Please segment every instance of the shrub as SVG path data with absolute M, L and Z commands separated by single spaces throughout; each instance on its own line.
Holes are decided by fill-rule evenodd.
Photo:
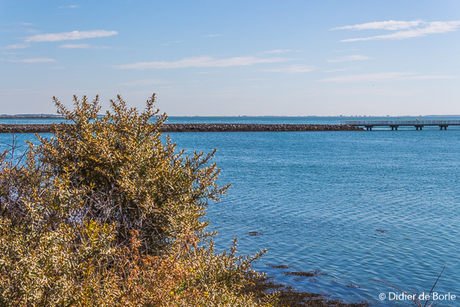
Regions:
M 31 145 L 23 157 L 15 158 L 15 145 L 0 156 L 0 306 L 252 306 L 267 305 L 271 297 L 260 300 L 249 294 L 241 295 L 240 290 L 262 276 L 251 269 L 251 263 L 261 256 L 263 252 L 251 257 L 236 256 L 236 242 L 229 253 L 216 254 L 204 231 L 208 223 L 202 220 L 209 202 L 218 200 L 228 187 L 217 187 L 218 168 L 210 161 L 215 152 L 205 155 L 201 152 L 187 157 L 183 151 L 177 152 L 174 144 L 167 137 L 163 143 L 159 128 L 167 118 L 152 107 L 156 96 L 153 95 L 142 113 L 127 107 L 121 97 L 111 103 L 112 111 L 100 118 L 98 96 L 91 104 L 84 96 L 81 102 L 74 96 L 74 110 L 68 110 L 55 98 L 58 111 L 69 122 L 56 125 L 54 135 L 49 140 L 39 136 L 40 144 L 36 146 Z
M 117 101 L 111 101 L 113 113 L 109 112 L 102 118 L 98 117 L 99 110 L 98 97 L 90 104 L 84 96 L 82 103 L 75 98 L 75 109 L 71 112 L 55 99 L 59 114 L 63 115 L 72 125 L 67 124 L 57 128 L 54 138 L 48 140 L 40 137 L 41 146 L 34 148 L 41 162 L 47 164 L 55 177 L 65 178 L 66 184 L 84 190 L 82 202 L 66 209 L 69 217 L 83 217 L 105 223 L 115 223 L 117 232 L 117 243 L 128 242 L 131 229 L 138 231 L 141 240 L 142 250 L 150 252 L 157 249 L 163 249 L 168 243 L 187 231 L 200 233 L 207 226 L 207 222 L 200 221 L 210 200 L 218 200 L 227 187 L 217 187 L 216 182 L 219 171 L 215 164 L 208 164 L 214 153 L 204 155 L 195 153 L 192 157 L 184 156 L 183 151 L 178 153 L 168 137 L 163 145 L 159 128 L 164 123 L 166 116 L 161 114 L 153 125 L 150 121 L 159 113 L 153 109 L 154 97 L 147 101 L 147 109 L 140 115 L 136 109 L 129 109 L 119 95 Z

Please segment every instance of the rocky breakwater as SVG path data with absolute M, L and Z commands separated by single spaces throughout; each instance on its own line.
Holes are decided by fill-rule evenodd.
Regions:
M 278 131 L 361 131 L 364 129 L 349 125 L 323 125 L 301 124 L 164 124 L 161 129 L 164 132 L 242 132 L 269 131 L 273 132 Z
M 244 132 L 267 131 L 273 132 L 280 131 L 362 131 L 365 129 L 349 125 L 323 125 L 301 124 L 165 124 L 160 128 L 162 132 Z M 0 133 L 49 133 L 54 131 L 54 124 L 0 124 Z M 57 125 L 57 129 L 63 129 L 64 125 Z
M 54 131 L 54 125 L 52 124 L 0 124 L 0 133 L 49 133 Z

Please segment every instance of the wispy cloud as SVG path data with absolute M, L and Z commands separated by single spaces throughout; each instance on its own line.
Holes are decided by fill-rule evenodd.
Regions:
M 80 5 L 70 5 L 68 6 L 61 6 L 57 7 L 60 9 L 67 8 L 73 9 L 78 8 L 80 8 Z
M 26 63 L 44 63 L 57 62 L 57 60 L 49 58 L 31 58 L 27 59 L 19 60 L 19 62 Z
M 2 61 L 9 62 L 28 63 L 32 64 L 39 63 L 46 63 L 57 62 L 57 60 L 49 58 L 30 58 L 28 59 L 1 59 Z
M 241 81 L 246 82 L 259 81 L 263 81 L 267 79 L 261 78 L 249 78 L 247 79 L 242 79 Z
M 275 69 L 265 69 L 262 71 L 271 72 L 275 72 L 294 73 L 301 73 L 310 72 L 314 70 L 314 67 L 308 66 L 298 65 L 294 65 L 292 66 Z
M 183 41 L 169 41 L 171 42 L 163 43 L 160 45 L 167 46 L 173 44 L 181 43 Z
M 89 49 L 93 46 L 89 44 L 65 44 L 58 47 L 68 49 Z
M 289 49 L 278 49 L 274 50 L 266 51 L 259 53 L 262 54 L 273 54 L 286 53 L 292 51 Z
M 327 72 L 325 73 L 339 72 L 352 70 L 356 70 L 360 68 L 358 67 L 348 67 L 350 68 L 345 68 L 339 69 L 327 70 L 323 72 Z
M 338 53 L 347 52 L 354 51 L 358 51 L 358 49 L 346 49 L 342 50 L 335 50 L 332 52 Z
M 13 49 L 25 49 L 31 46 L 30 45 L 30 44 L 23 43 L 21 44 L 17 44 L 9 45 L 5 47 L 1 48 L 2 49 L 12 50 Z
M 34 29 L 32 29 L 28 28 L 30 29 L 25 29 L 25 33 L 26 31 L 29 35 L 41 33 L 41 31 Z
M 24 41 L 29 42 L 52 42 L 68 40 L 77 40 L 90 38 L 105 37 L 116 35 L 119 33 L 117 31 L 95 30 L 90 31 L 80 31 L 64 32 L 58 33 L 40 34 L 29 37 Z
M 350 82 L 373 81 L 381 81 L 404 80 L 417 80 L 440 79 L 447 79 L 458 78 L 457 76 L 447 75 L 423 75 L 418 73 L 408 72 L 387 72 L 383 73 L 364 74 L 356 75 L 349 75 L 329 78 L 318 80 L 324 82 L 338 82 L 345 83 Z
M 365 60 L 372 59 L 372 58 L 367 56 L 361 55 L 349 55 L 351 56 L 347 56 L 339 58 L 326 60 L 329 63 L 336 63 L 352 61 Z
M 220 34 L 210 34 L 208 35 L 203 36 L 205 37 L 217 37 L 222 35 Z
M 65 44 L 60 46 L 59 47 L 59 48 L 70 49 L 108 49 L 111 47 L 105 46 L 96 46 L 89 44 Z
M 243 66 L 254 65 L 252 64 L 283 62 L 291 60 L 289 59 L 276 57 L 270 58 L 264 58 L 252 56 L 238 57 L 223 59 L 217 59 L 207 56 L 195 57 L 185 58 L 179 61 L 167 62 L 163 61 L 143 62 L 131 64 L 118 65 L 114 68 L 123 69 L 134 69 L 138 70 L 153 69 L 170 69 L 194 67 L 220 67 Z
M 400 30 L 407 29 L 419 26 L 420 24 L 425 23 L 421 20 L 409 21 L 400 21 L 391 20 L 387 21 L 377 22 L 372 22 L 350 26 L 337 27 L 330 30 L 349 30 L 347 29 L 356 30 L 394 30 Z
M 397 31 L 391 34 L 373 36 L 361 38 L 344 39 L 340 42 L 350 42 L 376 40 L 399 40 L 425 36 L 429 35 L 429 34 L 444 33 L 455 31 L 460 25 L 460 21 L 443 21 L 427 22 L 419 20 L 413 21 L 397 21 L 389 20 L 391 21 L 364 23 L 366 24 L 359 24 L 351 26 L 339 27 L 331 30 L 344 30 L 348 29 L 357 30 L 390 30 Z
M 336 72 L 348 71 L 350 69 L 346 68 L 342 68 L 344 69 L 339 69 L 329 70 L 323 71 L 327 73 Z
M 20 23 L 20 25 L 25 26 L 31 26 L 34 24 L 30 23 Z
M 133 86 L 146 85 L 165 84 L 172 83 L 172 82 L 164 80 L 156 79 L 143 79 L 141 80 L 134 81 L 130 82 L 122 83 L 119 85 L 124 86 Z
M 448 75 L 412 75 L 414 76 L 409 76 L 402 79 L 409 80 L 427 80 L 444 79 L 455 79 L 459 78 L 458 76 Z

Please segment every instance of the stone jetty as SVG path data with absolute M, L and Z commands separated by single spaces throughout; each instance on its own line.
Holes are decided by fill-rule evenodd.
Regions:
M 278 131 L 359 131 L 364 129 L 349 125 L 323 125 L 301 124 L 164 124 L 161 130 L 165 132 L 242 132 L 269 131 L 273 132 Z
M 273 132 L 280 131 L 362 131 L 365 129 L 350 125 L 324 125 L 302 124 L 165 124 L 159 129 L 163 132 L 244 132 L 267 131 Z M 54 131 L 54 124 L 0 124 L 0 133 L 49 133 Z M 58 130 L 66 125 L 57 124 Z

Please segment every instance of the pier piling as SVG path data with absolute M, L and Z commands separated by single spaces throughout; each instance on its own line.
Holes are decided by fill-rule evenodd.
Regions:
M 423 130 L 423 127 L 428 126 L 439 126 L 441 130 L 447 130 L 447 126 L 460 126 L 460 120 L 348 120 L 340 122 L 343 125 L 349 125 L 357 127 L 365 127 L 367 131 L 371 131 L 373 127 L 389 127 L 393 130 L 397 130 L 401 126 L 412 126 L 416 128 L 416 130 Z

